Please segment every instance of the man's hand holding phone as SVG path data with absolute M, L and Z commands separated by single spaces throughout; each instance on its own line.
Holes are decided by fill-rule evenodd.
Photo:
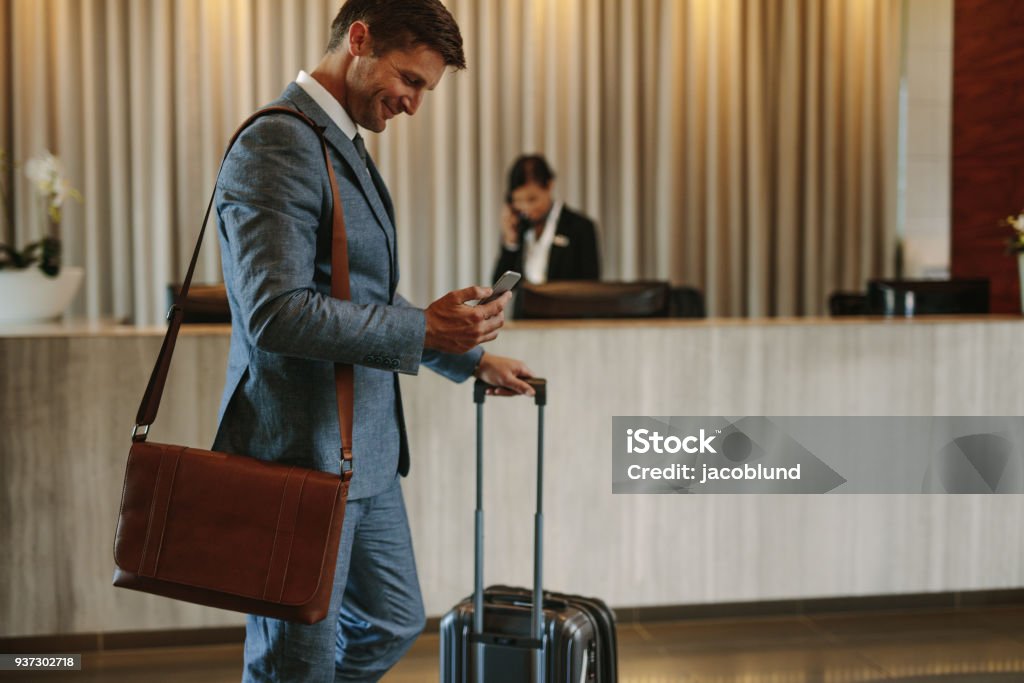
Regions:
M 504 322 L 504 309 L 512 297 L 511 291 L 522 275 L 513 271 L 506 271 L 491 288 L 474 286 L 451 292 L 431 304 L 426 310 L 426 324 L 425 347 L 451 353 L 464 353 L 478 345 L 496 338 Z M 484 352 L 474 375 L 495 386 L 487 393 L 500 395 L 533 394 L 533 388 L 522 379 L 533 375 L 524 362 Z
M 493 288 L 474 286 L 450 292 L 434 302 L 426 310 L 426 332 L 423 347 L 451 353 L 464 353 L 478 345 L 495 339 L 500 328 L 504 323 L 504 309 L 511 298 L 510 290 L 519 280 L 520 274 L 508 270 L 495 284 Z

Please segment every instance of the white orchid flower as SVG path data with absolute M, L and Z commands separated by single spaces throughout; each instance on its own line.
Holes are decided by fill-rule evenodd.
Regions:
M 60 223 L 63 205 L 68 196 L 81 202 L 81 194 L 70 185 L 69 181 L 65 178 L 63 165 L 55 155 L 48 151 L 44 154 L 33 158 L 25 163 L 25 174 L 35 186 L 37 193 L 45 200 L 48 214 L 54 223 Z

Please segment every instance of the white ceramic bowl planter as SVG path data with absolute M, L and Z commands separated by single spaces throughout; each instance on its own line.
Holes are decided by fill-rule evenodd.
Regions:
M 61 316 L 68 307 L 82 284 L 84 272 L 83 267 L 63 266 L 56 277 L 51 277 L 43 273 L 38 267 L 33 266 L 25 269 L 0 269 L 0 323 L 17 323 L 47 321 Z

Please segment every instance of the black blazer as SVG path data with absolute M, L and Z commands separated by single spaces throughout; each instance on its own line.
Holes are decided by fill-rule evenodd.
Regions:
M 596 229 L 594 222 L 585 216 L 571 210 L 563 205 L 556 227 L 556 236 L 561 235 L 569 242 L 563 246 L 553 243 L 551 247 L 547 272 L 547 281 L 566 280 L 598 280 L 600 276 L 600 264 L 597 244 Z M 507 269 L 523 273 L 524 248 L 522 244 L 518 250 L 507 250 L 503 245 L 491 280 L 496 281 Z

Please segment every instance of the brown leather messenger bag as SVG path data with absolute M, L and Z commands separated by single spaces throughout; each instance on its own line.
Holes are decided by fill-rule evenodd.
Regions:
M 341 475 L 261 461 L 253 457 L 145 441 L 156 416 L 184 311 L 184 306 L 213 203 L 212 195 L 186 277 L 168 316 L 169 327 L 137 414 L 127 465 L 114 545 L 114 585 L 199 604 L 309 624 L 325 619 L 329 605 L 352 468 L 352 443 L 354 378 L 351 364 L 334 364 L 341 444 Z M 319 136 L 333 195 L 333 220 L 331 297 L 350 300 L 347 240 L 338 185 L 321 128 L 304 114 L 285 107 L 268 107 L 253 114 L 232 136 L 228 152 L 244 128 L 267 114 L 293 115 L 312 127 Z

